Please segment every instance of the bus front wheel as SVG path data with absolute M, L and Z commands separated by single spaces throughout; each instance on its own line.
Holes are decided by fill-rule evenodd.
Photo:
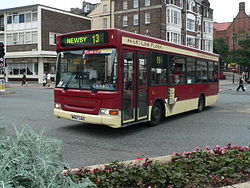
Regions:
M 204 96 L 201 95 L 199 98 L 197 111 L 198 113 L 203 111 L 205 107 L 205 101 Z
M 150 127 L 158 125 L 162 119 L 163 109 L 161 104 L 159 103 L 161 102 L 156 102 L 153 107 L 151 113 L 151 121 L 149 122 L 149 126 L 152 126 Z

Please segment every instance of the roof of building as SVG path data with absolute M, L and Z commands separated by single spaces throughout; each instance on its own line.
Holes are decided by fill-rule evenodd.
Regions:
M 232 22 L 226 22 L 220 23 L 214 22 L 214 28 L 218 31 L 220 31 L 227 30 L 231 23 Z
M 1 9 L 0 8 L 0 12 L 6 12 L 13 11 L 17 9 L 25 9 L 34 7 L 38 7 L 39 6 L 55 10 L 60 11 L 60 12 L 69 14 L 82 17 L 83 18 L 91 20 L 89 19 L 92 19 L 83 15 L 79 15 L 72 12 L 56 8 L 40 4 L 31 4 L 33 5 L 28 5 L 16 7 Z

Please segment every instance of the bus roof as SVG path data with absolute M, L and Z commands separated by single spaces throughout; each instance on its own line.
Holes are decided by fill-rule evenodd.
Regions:
M 141 48 L 147 48 L 145 49 L 160 51 L 173 53 L 179 55 L 190 56 L 198 58 L 211 60 L 216 61 L 218 61 L 220 55 L 209 52 L 208 52 L 182 45 L 176 44 L 160 39 L 147 36 L 126 31 L 119 29 L 113 28 L 115 29 L 108 29 L 102 30 L 104 29 L 96 30 L 90 30 L 78 31 L 70 33 L 63 34 L 58 36 L 57 51 L 63 50 L 59 43 L 60 43 L 60 40 L 64 37 L 76 36 L 81 34 L 94 33 L 100 33 L 105 32 L 109 33 L 109 41 L 105 43 L 105 45 L 116 45 L 116 46 L 120 44 L 127 46 L 131 46 Z M 112 34 L 116 36 L 114 37 L 110 37 Z M 68 48 L 71 49 L 71 47 Z

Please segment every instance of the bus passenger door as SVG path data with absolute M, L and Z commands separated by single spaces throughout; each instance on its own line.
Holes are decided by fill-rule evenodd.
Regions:
M 148 110 L 147 101 L 148 97 L 147 82 L 147 54 L 139 52 L 129 51 L 124 51 L 123 54 L 123 96 L 122 100 L 123 112 L 123 124 L 130 123 L 138 120 L 147 119 L 148 115 Z
M 136 97 L 137 115 L 137 120 L 146 119 L 148 116 L 148 109 L 147 102 L 148 98 L 147 75 L 147 57 L 148 55 L 144 53 L 138 52 L 137 57 L 137 69 L 138 71 L 136 75 L 137 75 L 137 90 L 136 88 L 137 93 Z
M 134 79 L 135 71 L 135 53 L 130 51 L 124 51 L 123 54 L 123 87 L 122 106 L 123 107 L 122 114 L 123 119 L 122 122 L 123 124 L 130 123 L 135 121 L 135 77 Z

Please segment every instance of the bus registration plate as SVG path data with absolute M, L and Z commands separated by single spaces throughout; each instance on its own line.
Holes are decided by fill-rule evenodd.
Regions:
M 72 119 L 74 120 L 83 121 L 85 120 L 85 118 L 81 116 L 72 115 Z

